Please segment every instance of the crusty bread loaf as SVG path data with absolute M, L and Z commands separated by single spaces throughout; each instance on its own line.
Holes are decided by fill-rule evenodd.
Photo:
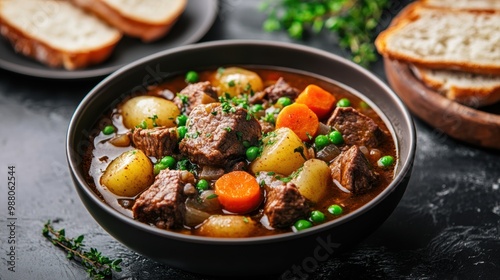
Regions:
M 458 71 L 444 70 L 429 69 L 418 67 L 411 65 L 411 69 L 415 76 L 425 83 L 429 87 L 442 94 L 448 98 L 462 104 L 473 107 L 480 107 L 493 104 L 500 101 L 500 76 L 496 75 L 484 75 Z
M 85 9 L 94 13 L 129 36 L 140 38 L 143 42 L 150 42 L 158 39 L 166 35 L 185 9 L 188 0 L 71 0 L 76 4 Z
M 425 5 L 433 7 L 449 9 L 467 10 L 474 11 L 491 11 L 500 10 L 500 1 L 496 0 L 421 0 Z
M 469 72 L 500 75 L 500 11 L 490 12 L 477 12 L 458 10 L 447 10 L 439 8 L 431 8 L 424 5 L 420 2 L 416 2 L 406 9 L 403 17 L 398 17 L 391 27 L 380 33 L 375 42 L 378 51 L 383 55 L 389 58 L 409 62 L 421 67 L 436 69 L 447 69 L 460 70 Z
M 85 12 L 64 0 L 0 0 L 0 33 L 10 41 L 16 51 L 52 67 L 63 67 L 69 70 L 81 68 L 104 61 L 112 52 L 122 35 L 118 30 L 109 26 L 96 17 Z

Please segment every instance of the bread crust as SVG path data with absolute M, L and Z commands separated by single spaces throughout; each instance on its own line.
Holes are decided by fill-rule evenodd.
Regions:
M 487 64 L 485 63 L 480 63 L 468 60 L 454 61 L 444 59 L 440 61 L 421 57 L 411 56 L 394 49 L 391 49 L 388 45 L 388 41 L 390 37 L 399 32 L 408 25 L 418 20 L 421 16 L 420 14 L 423 9 L 432 10 L 438 10 L 444 12 L 442 8 L 436 8 L 426 7 L 420 2 L 416 2 L 409 5 L 392 23 L 387 29 L 381 32 L 375 41 L 375 45 L 380 54 L 388 58 L 411 63 L 417 66 L 434 69 L 442 69 L 459 70 L 482 74 L 491 74 L 500 75 L 500 64 L 496 63 Z M 467 11 L 458 11 L 454 10 L 453 14 L 461 13 L 474 14 L 478 14 L 481 12 Z M 500 10 L 489 14 L 500 17 Z
M 144 42 L 152 42 L 161 38 L 167 34 L 183 12 L 187 3 L 187 0 L 178 0 L 184 2 L 178 9 L 172 12 L 172 16 L 159 23 L 152 23 L 145 20 L 139 20 L 125 15 L 121 13 L 113 7 L 109 5 L 105 2 L 100 0 L 70 0 L 74 3 L 84 9 L 96 15 L 128 36 L 139 38 Z
M 432 72 L 410 64 L 410 68 L 415 76 L 420 80 L 428 87 L 443 95 L 449 99 L 471 107 L 480 107 L 490 105 L 500 101 L 500 76 L 495 76 L 489 75 L 482 77 L 478 74 L 464 73 L 444 70 L 449 77 L 448 82 L 432 74 Z M 467 80 L 471 82 L 467 85 L 465 85 L 451 81 L 455 76 L 467 76 Z M 474 84 L 481 79 L 488 79 L 490 82 L 486 85 Z
M 68 70 L 73 70 L 83 68 L 103 62 L 105 60 L 111 55 L 121 36 L 117 36 L 115 40 L 97 49 L 80 50 L 77 52 L 73 52 L 59 49 L 43 41 L 37 40 L 0 18 L 0 32 L 11 44 L 16 52 L 36 60 L 46 65 L 54 68 L 63 67 Z
M 457 5 L 457 1 L 453 0 L 454 1 L 432 0 L 420 0 L 425 6 L 442 9 L 447 10 L 463 10 L 481 12 L 494 12 L 500 9 L 500 4 L 498 4 L 498 0 L 494 0 L 472 1 L 471 0 L 467 1 L 463 1 Z

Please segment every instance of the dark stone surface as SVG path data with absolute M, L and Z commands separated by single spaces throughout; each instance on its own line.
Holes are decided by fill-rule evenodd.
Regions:
M 57 221 L 55 228 L 65 228 L 68 236 L 85 235 L 87 246 L 97 248 L 110 257 L 123 259 L 123 271 L 114 275 L 115 279 L 215 279 L 210 277 L 187 273 L 155 262 L 136 254 L 113 239 L 96 223 L 84 208 L 72 184 L 66 162 L 65 149 L 66 130 L 73 112 L 82 98 L 100 80 L 74 81 L 54 81 L 28 77 L 0 70 L 0 279 L 87 279 L 86 273 L 79 265 L 67 260 L 63 252 L 44 239 L 40 231 L 47 220 Z M 416 119 L 418 139 L 415 163 L 412 178 L 403 199 L 393 214 L 375 233 L 348 252 L 333 256 L 325 262 L 320 263 L 313 273 L 302 274 L 309 279 L 498 279 L 500 272 L 500 152 L 473 147 L 451 139 Z M 260 1 L 222 0 L 216 23 L 202 41 L 236 38 L 293 41 L 283 33 L 263 34 L 260 25 L 265 16 L 255 9 Z M 335 46 L 335 39 L 326 33 L 297 42 L 343 55 L 347 55 Z M 8 166 L 15 166 L 16 187 L 15 216 L 9 216 L 7 208 Z M 7 225 L 12 217 L 16 217 L 15 272 L 8 271 L 10 229 Z M 370 69 L 384 80 L 381 60 Z M 397 2 L 390 13 L 394 14 L 403 6 Z M 302 272 L 311 268 L 311 263 L 305 263 Z M 268 279 L 291 279 L 278 275 Z

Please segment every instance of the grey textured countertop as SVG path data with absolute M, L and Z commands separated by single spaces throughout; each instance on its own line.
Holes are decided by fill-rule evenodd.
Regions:
M 117 279 L 214 279 L 210 277 L 188 273 L 154 262 L 131 251 L 113 239 L 96 223 L 83 206 L 73 186 L 66 163 L 65 148 L 66 131 L 73 112 L 83 97 L 100 80 L 62 81 L 38 79 L 0 70 L 0 279 L 87 279 L 86 273 L 79 265 L 65 259 L 65 254 L 50 243 L 40 234 L 46 220 L 56 221 L 55 228 L 65 228 L 68 236 L 85 235 L 87 246 L 97 248 L 110 257 L 123 259 L 122 272 L 113 275 Z M 416 119 L 418 142 L 413 174 L 405 195 L 392 215 L 377 231 L 350 251 L 331 257 L 314 272 L 307 275 L 308 279 L 500 279 L 500 153 L 467 145 L 449 138 Z M 284 33 L 265 34 L 261 30 L 262 14 L 256 10 L 259 1 L 220 0 L 219 14 L 212 28 L 202 41 L 238 38 L 249 39 L 291 41 Z M 16 187 L 15 200 L 15 272 L 9 271 L 10 249 L 9 238 L 12 234 L 7 207 L 8 166 L 15 166 Z M 343 55 L 342 51 L 335 47 L 335 39 L 325 34 L 296 43 L 308 45 Z M 382 62 L 378 61 L 370 70 L 385 80 Z M 403 4 L 394 4 L 391 13 L 395 14 Z M 279 275 L 268 279 L 281 279 Z

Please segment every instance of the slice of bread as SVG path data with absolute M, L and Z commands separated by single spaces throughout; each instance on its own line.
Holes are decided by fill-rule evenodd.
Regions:
M 429 87 L 442 94 L 446 97 L 459 103 L 472 107 L 480 107 L 493 104 L 500 101 L 500 76 L 496 75 L 484 75 L 457 71 L 429 69 L 414 66 L 410 64 L 410 68 L 417 78 Z
M 449 9 L 453 9 L 475 11 L 491 11 L 500 10 L 500 1 L 496 0 L 420 0 L 427 6 L 441 8 Z
M 436 69 L 445 69 L 460 70 L 468 72 L 500 75 L 500 11 L 490 12 L 476 12 L 460 10 L 447 10 L 440 8 L 431 8 L 426 6 L 421 2 L 415 2 L 403 12 L 403 16 L 397 18 L 393 25 L 379 34 L 375 42 L 378 51 L 386 57 L 411 63 L 421 67 Z
M 185 9 L 188 0 L 71 0 L 77 5 L 96 14 L 111 25 L 116 27 L 126 35 L 139 38 L 145 42 L 149 42 L 154 41 L 166 35 Z
M 0 0 L 0 31 L 3 36 L 10 41 L 16 51 L 52 67 L 63 67 L 69 70 L 80 68 L 99 63 L 107 59 L 122 36 L 118 30 L 109 26 L 94 16 L 83 11 L 65 0 Z

